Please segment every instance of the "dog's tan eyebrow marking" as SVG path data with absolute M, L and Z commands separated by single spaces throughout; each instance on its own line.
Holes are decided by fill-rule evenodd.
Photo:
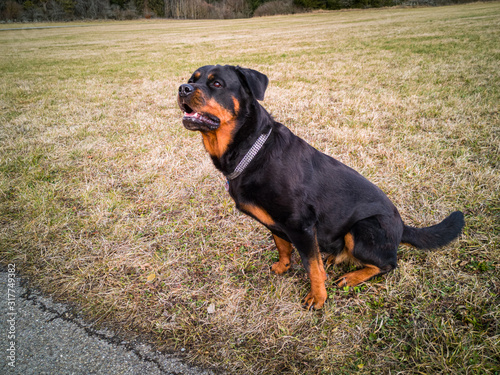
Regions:
M 232 96 L 233 103 L 234 107 L 234 113 L 237 115 L 239 112 L 240 107 L 240 103 L 236 97 Z

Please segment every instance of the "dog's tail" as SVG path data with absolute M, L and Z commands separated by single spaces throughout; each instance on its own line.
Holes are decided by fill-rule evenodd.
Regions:
M 457 211 L 451 214 L 441 222 L 433 226 L 422 228 L 416 228 L 404 225 L 404 228 L 401 242 L 409 244 L 420 249 L 433 249 L 444 246 L 446 245 L 459 236 L 465 223 L 463 212 Z

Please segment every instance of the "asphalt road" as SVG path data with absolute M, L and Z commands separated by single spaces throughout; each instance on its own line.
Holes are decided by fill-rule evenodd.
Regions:
M 77 316 L 69 306 L 55 302 L 32 289 L 13 272 L 13 268 L 2 267 L 0 274 L 0 373 L 8 375 L 20 374 L 53 375 L 88 375 L 92 374 L 149 375 L 184 374 L 188 375 L 215 374 L 215 372 L 191 367 L 174 355 L 159 353 L 147 344 L 125 341 L 110 330 L 98 330 Z

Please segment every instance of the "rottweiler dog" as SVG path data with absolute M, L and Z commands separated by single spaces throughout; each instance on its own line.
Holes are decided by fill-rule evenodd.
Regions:
M 297 249 L 310 279 L 311 289 L 303 301 L 303 307 L 310 309 L 321 309 L 327 297 L 325 285 L 326 274 L 321 253 L 328 253 L 327 264 L 336 264 L 348 260 L 353 261 L 361 267 L 357 270 L 346 274 L 335 281 L 338 286 L 353 286 L 390 271 L 397 267 L 397 251 L 399 243 L 405 243 L 421 249 L 431 249 L 444 246 L 459 236 L 464 225 L 464 217 L 461 211 L 454 212 L 439 224 L 425 228 L 414 228 L 404 224 L 395 206 L 381 190 L 354 170 L 333 158 L 318 151 L 274 119 L 258 102 L 264 99 L 269 78 L 257 71 L 240 66 L 202 66 L 196 70 L 186 84 L 180 86 L 178 92 L 178 105 L 184 113 L 182 121 L 186 129 L 201 132 L 204 145 L 214 164 L 227 178 L 229 192 L 239 210 L 259 221 L 271 231 L 279 254 L 279 260 L 270 267 L 275 274 L 282 274 L 290 268 L 293 246 Z

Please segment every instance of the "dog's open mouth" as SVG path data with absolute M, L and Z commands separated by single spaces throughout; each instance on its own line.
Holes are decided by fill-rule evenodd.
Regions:
M 218 128 L 220 124 L 220 120 L 216 117 L 212 115 L 208 114 L 200 113 L 195 111 L 190 107 L 186 104 L 183 104 L 181 109 L 184 111 L 183 124 L 187 129 L 192 130 L 198 130 L 203 127 L 206 127 L 210 130 L 214 130 Z

